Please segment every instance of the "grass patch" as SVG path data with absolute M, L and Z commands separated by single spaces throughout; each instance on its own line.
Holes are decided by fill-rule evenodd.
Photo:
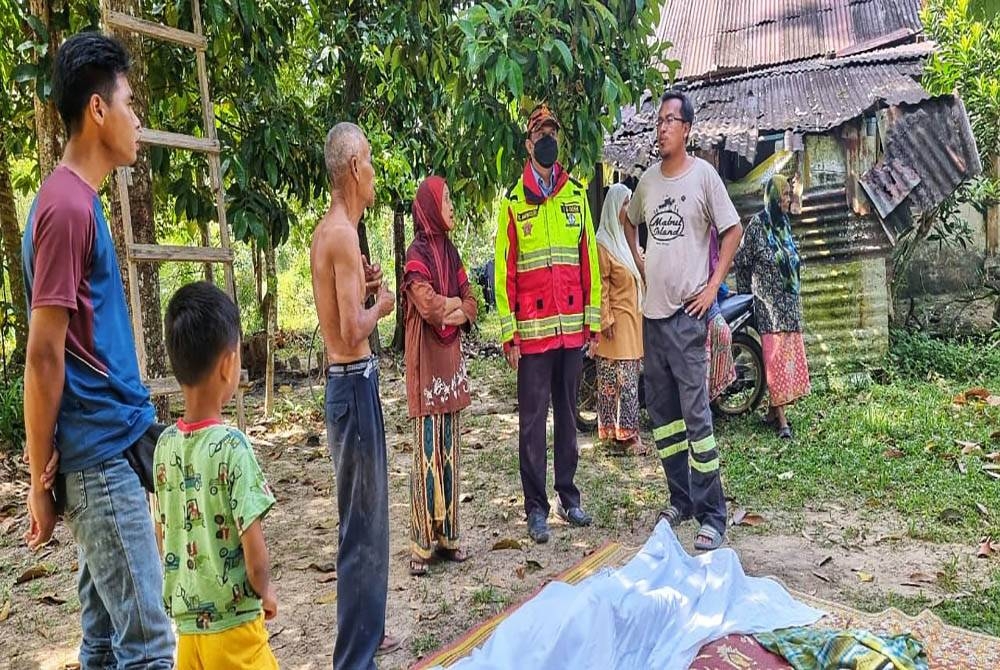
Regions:
M 479 588 L 472 594 L 472 603 L 475 610 L 480 614 L 486 613 L 495 614 L 504 609 L 511 601 L 510 596 L 499 589 L 492 585 L 486 585 Z
M 995 331 L 988 336 L 976 336 L 963 341 L 939 339 L 922 332 L 894 331 L 891 336 L 891 348 L 888 368 L 899 376 L 922 380 L 935 377 L 960 380 L 970 383 L 979 383 L 996 388 L 1000 385 L 1000 331 Z
M 853 395 L 830 392 L 812 395 L 796 405 L 788 414 L 797 434 L 795 442 L 783 443 L 753 415 L 719 425 L 727 493 L 745 503 L 795 510 L 815 500 L 847 500 L 869 510 L 890 509 L 909 521 L 911 535 L 939 541 L 968 541 L 973 534 L 1000 533 L 1000 486 L 981 469 L 987 462 L 982 453 L 964 454 L 956 440 L 981 444 L 984 452 L 1000 450 L 992 435 L 1000 423 L 1000 409 L 980 403 L 954 407 L 951 399 L 967 385 L 899 380 L 887 385 L 874 385 Z M 980 502 L 991 512 L 990 521 L 984 520 L 975 507 Z
M 433 652 L 442 645 L 436 635 L 432 634 L 423 634 L 414 638 L 411 644 L 411 650 L 416 657 L 420 658 L 430 652 Z
M 881 596 L 873 596 L 869 594 L 856 598 L 856 604 L 859 608 L 872 612 L 878 612 L 892 606 L 913 617 L 928 608 L 948 624 L 994 636 L 1000 635 L 1000 571 L 993 573 L 991 584 L 983 585 L 966 585 L 966 590 L 950 598 L 933 600 L 924 596 L 903 596 L 892 593 Z

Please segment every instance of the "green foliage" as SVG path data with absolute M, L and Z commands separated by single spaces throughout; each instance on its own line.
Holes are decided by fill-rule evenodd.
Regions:
M 23 409 L 23 378 L 11 378 L 6 381 L 0 380 L 0 451 L 20 451 L 23 447 L 25 436 Z
M 474 197 L 477 202 L 491 202 L 497 191 L 515 180 L 524 162 L 524 115 L 536 102 L 547 101 L 564 124 L 562 158 L 569 167 L 579 166 L 578 175 L 588 178 L 601 153 L 604 136 L 620 118 L 620 108 L 635 102 L 645 89 L 661 89 L 664 75 L 650 64 L 660 61 L 671 75 L 679 64 L 662 56 L 667 44 L 648 42 L 659 19 L 659 3 L 636 1 L 553 0 L 541 3 L 524 0 L 491 0 L 474 4 L 459 13 L 461 71 L 450 75 L 445 84 L 453 93 L 456 142 L 439 147 L 435 163 L 453 166 L 448 173 L 458 191 Z
M 920 16 L 929 36 L 937 42 L 939 49 L 928 61 L 923 79 L 923 86 L 933 95 L 947 95 L 958 90 L 966 107 L 984 167 L 988 170 L 992 156 L 996 155 L 1000 146 L 1000 17 L 976 18 L 968 0 L 930 0 Z M 1000 201 L 1000 174 L 981 177 L 975 185 L 966 190 L 967 197 L 981 209 Z
M 925 333 L 897 330 L 892 333 L 889 368 L 901 377 L 916 380 L 925 380 L 935 375 L 949 380 L 991 386 L 1000 393 L 1000 341 L 983 338 L 955 341 L 935 338 Z
M 238 0 L 208 0 L 202 3 L 202 17 L 210 48 L 206 56 L 219 140 L 223 147 L 223 170 L 229 220 L 235 238 L 264 248 L 281 246 L 297 223 L 295 202 L 306 204 L 321 195 L 324 186 L 321 145 L 315 120 L 299 85 L 282 85 L 281 78 L 295 68 L 292 38 L 304 9 L 301 3 L 279 0 L 249 3 Z M 193 60 L 189 51 L 157 48 L 149 53 L 150 90 L 158 93 L 151 102 L 149 125 L 196 135 L 205 134 Z M 176 221 L 204 224 L 217 218 L 214 199 L 207 181 L 207 165 L 202 156 L 153 149 L 152 168 L 168 184 L 158 192 L 160 209 L 172 210 Z M 182 27 L 192 26 L 191 3 L 179 0 L 155 6 L 150 19 Z

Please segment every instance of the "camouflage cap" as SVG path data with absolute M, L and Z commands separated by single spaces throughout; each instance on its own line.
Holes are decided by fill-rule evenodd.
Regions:
M 561 125 L 558 119 L 550 109 L 547 104 L 542 103 L 534 108 L 528 117 L 527 128 L 527 133 L 530 135 L 540 129 L 546 124 L 553 124 L 557 129 L 561 129 Z

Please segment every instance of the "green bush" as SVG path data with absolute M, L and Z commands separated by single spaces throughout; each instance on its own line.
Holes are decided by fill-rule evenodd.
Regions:
M 25 432 L 23 410 L 23 379 L 19 378 L 7 384 L 0 383 L 0 451 L 19 451 L 24 448 Z
M 993 337 L 968 338 L 963 340 L 950 340 L 935 338 L 925 333 L 899 330 L 891 333 L 890 364 L 895 373 L 903 377 L 924 380 L 933 374 L 955 381 L 984 384 L 1000 392 L 1000 339 Z

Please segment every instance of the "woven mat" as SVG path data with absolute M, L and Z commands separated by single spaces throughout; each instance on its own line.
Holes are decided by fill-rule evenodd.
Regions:
M 931 670 L 1000 670 L 1000 639 L 947 625 L 932 612 L 925 610 L 913 618 L 894 608 L 877 613 L 865 613 L 843 605 L 827 601 L 788 589 L 796 599 L 829 613 L 814 625 L 819 628 L 842 629 L 860 628 L 885 636 L 908 633 L 922 641 L 927 653 Z M 689 670 L 788 670 L 792 667 L 782 659 L 761 647 L 751 635 L 731 635 L 704 646 Z M 412 670 L 451 665 L 485 642 L 499 624 L 521 605 L 542 590 L 544 584 L 528 597 L 488 620 L 474 627 L 458 639 L 413 666 Z M 574 585 L 605 566 L 615 567 L 625 564 L 639 549 L 622 547 L 619 543 L 610 542 L 553 579 Z

